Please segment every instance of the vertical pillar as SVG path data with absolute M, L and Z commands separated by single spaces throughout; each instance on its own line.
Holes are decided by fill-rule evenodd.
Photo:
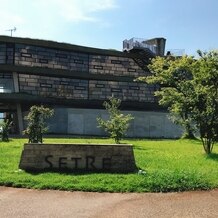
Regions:
M 19 134 L 22 135 L 22 131 L 24 130 L 23 119 L 21 107 L 21 104 L 19 103 L 16 104 L 17 112 L 18 122 Z
M 17 93 L 19 92 L 19 88 L 18 75 L 16 72 L 13 72 L 13 78 L 14 88 L 14 92 Z
M 22 131 L 24 130 L 23 119 L 21 105 L 20 103 L 17 103 L 16 106 L 18 121 L 19 134 L 22 135 Z M 13 72 L 13 76 L 14 90 L 15 93 L 19 93 L 19 85 L 18 76 L 17 72 Z

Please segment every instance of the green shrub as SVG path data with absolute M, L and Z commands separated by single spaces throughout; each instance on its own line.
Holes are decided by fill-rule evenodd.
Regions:
M 1 137 L 2 141 L 6 142 L 9 141 L 9 131 L 12 125 L 12 121 L 11 121 L 7 119 L 7 120 L 0 124 L 1 130 Z
M 135 119 L 129 114 L 125 115 L 120 112 L 119 108 L 122 100 L 111 97 L 110 99 L 109 97 L 109 102 L 104 101 L 103 106 L 105 107 L 109 114 L 109 120 L 105 121 L 102 119 L 98 117 L 97 120 L 99 125 L 98 127 L 104 128 L 106 132 L 108 132 L 111 138 L 115 139 L 115 143 L 119 144 L 121 139 L 123 138 L 129 126 L 129 122 L 133 119 Z
M 28 135 L 29 139 L 29 143 L 42 143 L 43 141 L 42 137 L 43 133 L 47 132 L 48 128 L 46 125 L 45 120 L 53 115 L 53 110 L 49 108 L 47 108 L 43 106 L 31 106 L 29 114 L 25 118 L 28 122 L 28 124 L 27 129 L 23 131 L 23 133 Z

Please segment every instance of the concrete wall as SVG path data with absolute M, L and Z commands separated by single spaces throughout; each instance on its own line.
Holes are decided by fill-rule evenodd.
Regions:
M 96 120 L 97 117 L 101 117 L 106 120 L 109 116 L 105 110 L 93 109 L 84 109 L 62 108 L 55 108 L 55 114 L 53 118 L 49 122 L 50 130 L 49 128 L 49 133 L 73 134 L 80 135 L 91 135 L 102 136 L 106 135 L 103 129 L 97 128 L 98 124 Z M 172 123 L 168 118 L 168 113 L 160 112 L 154 112 L 132 111 L 125 111 L 122 113 L 126 114 L 128 113 L 132 114 L 135 118 L 131 123 L 130 127 L 127 133 L 127 136 L 132 137 L 137 137 L 160 138 L 176 138 L 180 137 L 182 133 L 182 129 L 178 126 Z

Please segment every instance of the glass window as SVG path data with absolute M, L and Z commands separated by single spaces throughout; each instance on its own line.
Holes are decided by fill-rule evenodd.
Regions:
M 14 92 L 14 86 L 13 79 L 11 74 L 4 73 L 0 73 L 0 93 L 10 93 Z
M 6 44 L 0 44 L 0 64 L 5 64 L 6 62 Z
M 4 93 L 4 88 L 1 84 L 0 87 L 0 93 Z

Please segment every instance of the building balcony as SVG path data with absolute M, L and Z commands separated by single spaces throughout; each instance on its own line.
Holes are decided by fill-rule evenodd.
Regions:
M 154 53 L 155 55 L 157 52 L 157 45 L 153 44 L 153 45 L 146 42 L 147 40 L 139 38 L 130 38 L 132 39 L 128 40 L 127 39 L 123 41 L 123 51 L 127 51 L 127 52 L 131 50 L 138 49 L 148 49 Z

